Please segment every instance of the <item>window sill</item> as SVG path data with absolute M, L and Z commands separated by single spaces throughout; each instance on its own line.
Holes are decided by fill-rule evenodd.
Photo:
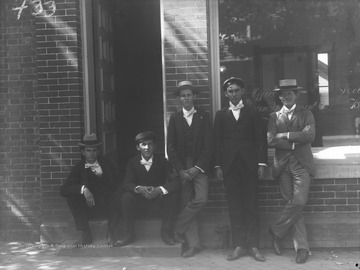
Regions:
M 360 146 L 347 146 L 325 147 L 313 147 L 312 150 L 314 157 L 314 163 L 316 168 L 315 179 L 344 178 L 356 178 L 360 177 Z M 269 164 L 272 164 L 274 153 L 274 149 L 269 149 Z M 269 171 L 268 179 L 271 179 Z

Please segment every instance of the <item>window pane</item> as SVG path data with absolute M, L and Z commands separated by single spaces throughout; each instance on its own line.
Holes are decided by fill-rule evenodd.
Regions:
M 360 33 L 357 28 L 360 23 L 360 2 L 356 0 L 290 0 L 286 1 L 274 0 L 219 0 L 220 76 L 222 82 L 231 76 L 240 77 L 244 80 L 246 87 L 246 93 L 244 102 L 256 107 L 266 119 L 272 111 L 280 110 L 280 103 L 274 98 L 273 90 L 281 79 L 296 79 L 299 86 L 303 87 L 303 91 L 299 93 L 298 104 L 311 109 L 316 119 L 317 135 L 313 146 L 360 145 L 358 136 L 360 128 Z M 226 105 L 226 99 L 223 95 L 222 105 Z

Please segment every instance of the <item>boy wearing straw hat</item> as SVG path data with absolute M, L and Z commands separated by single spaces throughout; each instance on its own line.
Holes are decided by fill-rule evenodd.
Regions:
M 311 150 L 311 144 L 315 137 L 315 123 L 313 115 L 309 110 L 300 107 L 296 105 L 297 94 L 300 89 L 295 79 L 279 80 L 279 87 L 274 90 L 277 94 L 283 106 L 279 111 L 271 114 L 269 120 L 267 137 L 269 148 L 275 148 L 275 154 L 272 174 L 274 178 L 278 179 L 281 193 L 283 197 L 287 202 L 276 222 L 268 229 L 272 237 L 272 246 L 275 254 L 282 255 L 281 240 L 288 232 L 292 231 L 296 253 L 296 263 L 305 263 L 309 255 L 309 246 L 302 211 L 307 201 L 310 183 L 310 179 L 314 174 L 313 156 Z

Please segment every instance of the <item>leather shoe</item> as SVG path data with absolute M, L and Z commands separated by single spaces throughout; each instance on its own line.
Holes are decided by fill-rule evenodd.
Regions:
M 175 243 L 175 239 L 173 238 L 168 230 L 161 230 L 161 237 L 164 243 L 168 245 L 174 245 Z
M 272 246 L 273 250 L 276 255 L 282 255 L 282 249 L 280 241 L 280 238 L 274 234 L 271 228 L 269 228 L 269 232 L 272 237 Z
M 80 241 L 78 241 L 74 244 L 78 247 L 80 247 L 91 244 L 93 240 L 92 238 L 91 231 L 89 230 L 84 230 L 83 229 L 82 234 L 79 240 Z
M 177 232 L 174 233 L 174 238 L 175 242 L 184 244 L 186 241 L 183 235 Z
M 296 262 L 296 263 L 301 264 L 305 263 L 307 261 L 309 254 L 310 253 L 306 250 L 304 249 L 300 249 L 297 251 Z
M 182 255 L 182 257 L 187 258 L 193 257 L 193 256 L 201 251 L 201 249 L 196 247 L 190 247 L 189 249 L 185 251 Z
M 261 262 L 265 262 L 266 260 L 266 259 L 263 254 L 261 254 L 259 250 L 257 249 L 259 248 L 254 247 L 249 249 L 249 254 L 257 261 Z
M 247 255 L 247 250 L 245 248 L 241 247 L 236 247 L 233 252 L 233 253 L 228 255 L 227 258 L 228 261 L 231 261 L 236 260 L 243 256 Z
M 114 233 L 113 230 L 108 229 L 106 235 L 106 240 L 108 245 L 113 245 L 116 240 L 115 239 Z
M 128 235 L 121 239 L 114 242 L 113 245 L 115 247 L 120 247 L 125 246 L 135 241 L 135 235 L 131 234 L 132 235 Z

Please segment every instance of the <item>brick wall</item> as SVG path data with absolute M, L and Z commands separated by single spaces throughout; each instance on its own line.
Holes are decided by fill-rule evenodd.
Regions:
M 70 216 L 65 200 L 59 196 L 59 189 L 64 179 L 66 179 L 71 168 L 80 158 L 78 143 L 83 133 L 83 102 L 81 56 L 81 47 L 79 1 L 73 0 L 56 0 L 56 13 L 50 17 L 37 16 L 36 21 L 37 60 L 38 78 L 38 96 L 39 124 L 41 155 L 41 183 L 42 205 L 42 220 L 59 219 Z
M 164 13 L 164 47 L 165 69 L 166 91 L 167 113 L 167 120 L 169 120 L 170 115 L 179 109 L 177 100 L 172 93 L 178 82 L 185 80 L 189 80 L 199 87 L 200 93 L 197 101 L 195 101 L 196 105 L 200 106 L 209 111 L 210 107 L 210 98 L 209 79 L 207 35 L 206 0 L 181 0 L 183 1 L 172 0 L 162 1 Z
M 305 206 L 304 213 L 356 213 L 360 212 L 359 206 L 360 204 L 360 179 L 312 179 L 309 194 L 308 204 Z M 282 210 L 285 201 L 283 200 L 279 190 L 278 182 L 274 180 L 259 181 L 259 191 L 258 195 L 259 203 L 259 210 L 261 214 L 275 214 Z M 204 215 L 221 214 L 228 213 L 225 194 L 225 190 L 221 181 L 212 181 L 210 187 L 208 203 L 203 212 Z
M 25 12 L 20 20 L 16 20 L 16 14 L 12 10 L 15 1 L 6 0 L 0 2 L 0 126 L 1 130 L 0 139 L 0 239 L 25 239 L 32 236 L 32 231 L 36 236 L 40 220 L 40 207 L 41 201 L 39 157 L 40 159 L 38 115 L 37 107 L 36 62 L 36 47 L 34 35 L 35 24 L 33 18 Z
M 47 218 L 70 216 L 64 199 L 59 196 L 59 187 L 71 168 L 80 157 L 77 144 L 83 131 L 83 112 L 81 60 L 81 50 L 79 4 L 77 0 L 56 0 L 56 12 L 52 17 L 46 17 L 41 14 L 34 16 L 30 1 L 17 19 L 19 12 L 12 9 L 20 6 L 22 1 L 5 0 L 0 2 L 0 126 L 3 131 L 0 135 L 0 217 L 0 239 L 23 240 L 38 240 L 40 223 Z

